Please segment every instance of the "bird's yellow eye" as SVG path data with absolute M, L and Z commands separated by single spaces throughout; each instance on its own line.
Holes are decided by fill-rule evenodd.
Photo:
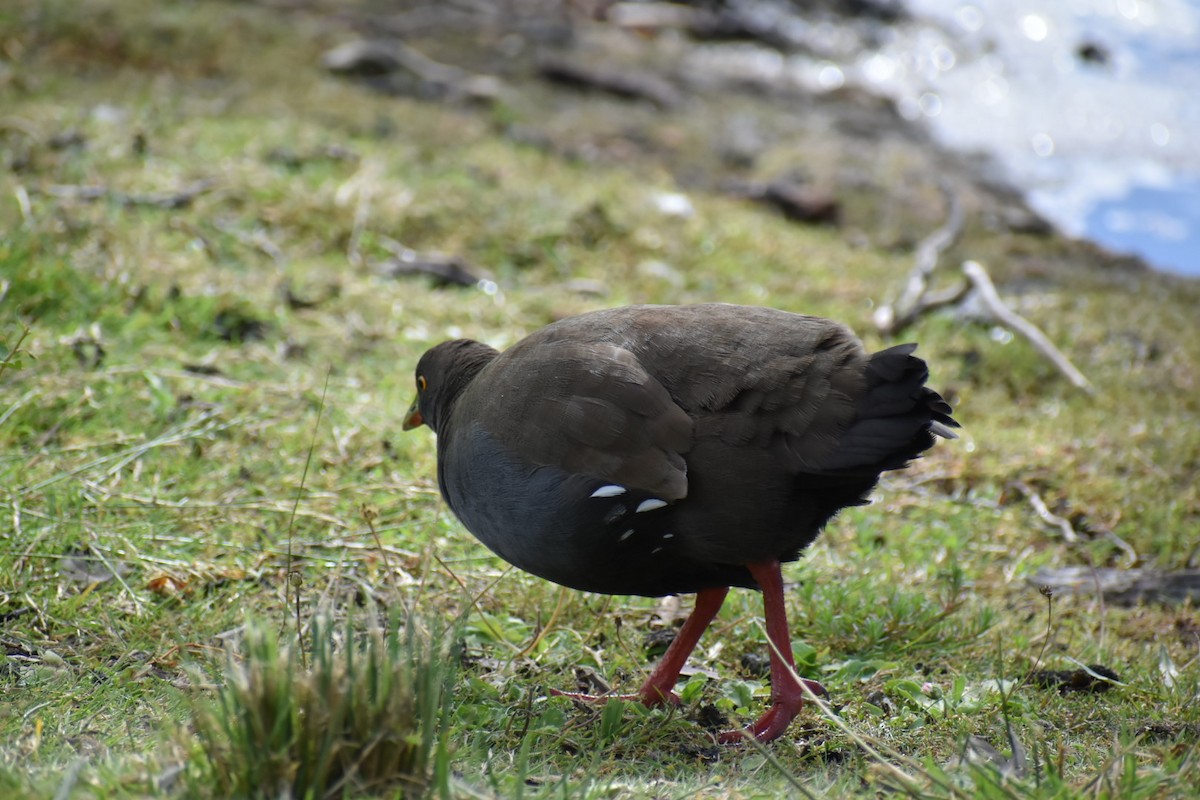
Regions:
M 422 375 L 418 375 L 417 378 L 418 390 L 424 392 L 427 388 L 427 383 L 426 378 Z

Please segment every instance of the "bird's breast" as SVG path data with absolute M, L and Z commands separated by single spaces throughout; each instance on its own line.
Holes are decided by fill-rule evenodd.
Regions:
M 687 561 L 684 538 L 671 526 L 676 505 L 645 492 L 591 475 L 570 473 L 558 467 L 532 464 L 506 449 L 496 438 L 476 426 L 439 453 L 439 481 L 444 498 L 465 527 L 492 551 L 518 568 L 563 585 L 583 590 L 619 594 L 660 594 L 660 589 L 632 576 L 654 571 L 657 563 L 664 576 L 672 571 L 670 563 Z

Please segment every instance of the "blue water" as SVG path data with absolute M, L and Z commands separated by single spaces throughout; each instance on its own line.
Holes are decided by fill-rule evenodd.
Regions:
M 908 14 L 886 24 L 855 18 L 834 22 L 784 10 L 791 7 L 777 0 L 762 0 L 760 12 L 777 22 L 776 32 L 802 45 L 785 59 L 775 51 L 735 49 L 705 63 L 707 68 L 797 83 L 816 91 L 831 91 L 848 84 L 891 99 L 900 115 L 925 128 L 947 149 L 976 156 L 999 178 L 1023 193 L 1029 205 L 1066 235 L 1091 239 L 1112 250 L 1136 254 L 1155 267 L 1200 277 L 1200 0 L 901 0 Z
M 1067 235 L 1089 238 L 1114 251 L 1136 254 L 1157 268 L 1200 277 L 1200 0 L 1060 0 L 1051 4 L 1034 0 L 905 0 L 916 19 L 910 36 L 901 38 L 894 58 L 914 66 L 890 89 L 903 110 L 906 94 L 925 102 L 910 103 L 938 138 L 952 148 L 986 154 L 1002 166 L 1005 177 L 1025 193 L 1031 205 Z
M 1096 201 L 1085 220 L 1082 235 L 1117 251 L 1137 254 L 1156 267 L 1200 278 L 1200 177 L 1195 156 L 1200 154 L 1200 141 L 1194 138 L 1200 131 L 1200 36 L 1194 35 L 1182 43 L 1135 35 L 1119 41 L 1127 48 L 1136 67 L 1133 71 L 1137 82 L 1165 87 L 1179 100 L 1174 115 L 1177 136 L 1187 137 L 1185 146 L 1192 151 L 1192 158 L 1163 158 L 1164 177 L 1157 185 L 1134 184 L 1121 196 Z M 1200 3 L 1191 2 L 1180 12 L 1193 20 L 1200 15 Z M 1159 124 L 1155 146 L 1172 133 L 1163 122 Z M 1193 21 L 1187 27 L 1194 31 L 1196 26 Z
M 1200 181 L 1175 181 L 1166 187 L 1136 186 L 1119 198 L 1101 201 L 1094 206 L 1086 220 L 1085 236 L 1103 244 L 1113 250 L 1138 254 L 1146 261 L 1161 268 L 1200 277 Z

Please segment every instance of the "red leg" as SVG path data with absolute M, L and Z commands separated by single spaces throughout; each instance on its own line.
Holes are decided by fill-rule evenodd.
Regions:
M 693 611 L 686 620 L 662 658 L 640 689 L 638 695 L 645 706 L 654 707 L 666 701 L 678 703 L 678 699 L 672 691 L 681 671 L 701 636 L 718 613 L 728 592 L 728 587 L 717 587 L 702 590 L 697 593 Z
M 727 586 L 701 590 L 697 594 L 693 611 L 686 620 L 662 658 L 636 695 L 609 695 L 597 696 L 551 690 L 552 695 L 587 701 L 605 701 L 611 697 L 627 700 L 639 700 L 648 707 L 658 706 L 665 702 L 678 703 L 678 697 L 673 693 L 673 688 L 683 667 L 702 634 L 717 614 L 728 592 Z
M 763 592 L 765 624 L 771 648 L 770 656 L 772 693 L 770 708 L 752 725 L 745 729 L 723 732 L 718 739 L 723 743 L 735 743 L 743 740 L 747 734 L 762 742 L 768 742 L 780 736 L 799 712 L 803 704 L 803 691 L 794 676 L 794 662 L 784 603 L 782 576 L 779 562 L 773 561 L 746 565 Z M 809 689 L 818 694 L 827 694 L 818 682 L 803 680 Z

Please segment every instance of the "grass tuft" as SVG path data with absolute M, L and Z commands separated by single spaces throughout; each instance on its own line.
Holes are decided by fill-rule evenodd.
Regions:
M 320 615 L 311 623 L 309 669 L 302 668 L 297 644 L 280 638 L 265 622 L 247 625 L 240 657 L 231 657 L 215 702 L 198 702 L 193 715 L 195 732 L 203 757 L 189 784 L 188 797 L 294 797 L 319 798 L 357 795 L 392 789 L 407 797 L 421 797 L 448 779 L 448 752 L 444 738 L 455 659 L 446 630 L 410 618 L 389 620 L 386 631 L 376 623 L 359 633 L 350 619 L 340 625 Z

